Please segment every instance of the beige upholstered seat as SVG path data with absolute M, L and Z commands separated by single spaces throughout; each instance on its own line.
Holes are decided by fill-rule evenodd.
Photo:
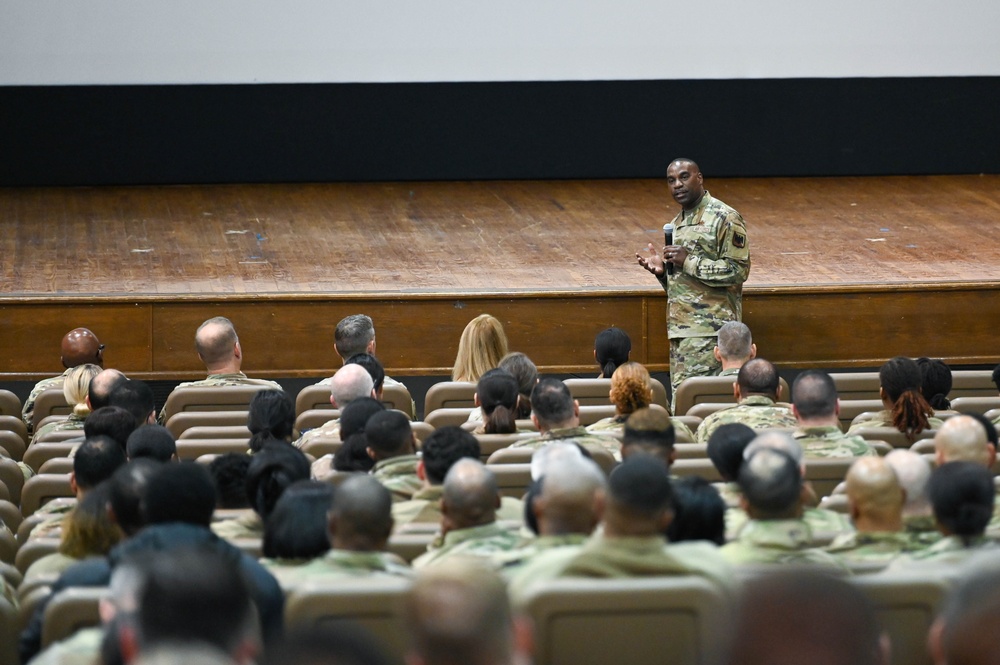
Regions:
M 709 458 L 696 458 L 678 459 L 671 465 L 670 470 L 671 474 L 679 477 L 692 476 L 699 476 L 710 482 L 722 482 L 722 477 Z
M 878 371 L 874 372 L 831 372 L 830 375 L 837 389 L 838 395 L 841 400 L 879 400 L 880 383 Z
M 432 385 L 426 393 L 424 405 L 424 417 L 438 409 L 445 408 L 473 408 L 476 389 L 476 384 L 468 382 L 443 381 Z
M 252 385 L 241 385 L 237 386 L 216 386 L 212 387 L 194 386 L 174 389 L 169 395 L 163 407 L 164 416 L 169 424 L 170 418 L 176 414 L 192 411 L 200 412 L 207 411 L 247 411 L 251 400 L 260 390 L 266 390 L 266 386 Z
M 0 448 L 3 448 L 11 458 L 17 461 L 21 461 L 27 446 L 24 440 L 18 433 L 13 431 L 0 429 Z
M 38 470 L 38 474 L 67 474 L 73 471 L 73 459 L 68 457 L 58 457 L 47 460 Z
M 18 621 L 18 611 L 10 601 L 0 597 L 0 665 L 19 665 L 18 643 L 21 626 Z
M 298 415 L 310 410 L 326 409 L 328 410 L 334 408 L 330 400 L 331 394 L 330 386 L 326 385 L 312 385 L 304 387 L 300 390 L 296 397 L 295 404 L 295 413 Z
M 0 430 L 10 431 L 15 433 L 21 438 L 25 445 L 31 440 L 28 435 L 26 426 L 19 415 L 0 415 Z
M 1000 408 L 1000 396 L 994 394 L 989 396 L 975 396 L 961 397 L 951 400 L 951 406 L 952 410 L 962 413 L 975 413 L 984 414 L 989 411 L 995 409 Z
M 5 529 L 0 531 L 0 562 L 7 564 L 12 564 L 16 562 L 16 556 L 19 550 L 15 535 L 10 531 Z
M 811 483 L 818 498 L 832 494 L 834 488 L 844 480 L 847 472 L 852 464 L 856 461 L 855 458 L 805 458 L 806 468 L 805 479 Z
M 610 378 L 571 378 L 564 381 L 572 396 L 583 406 L 605 405 L 610 404 Z M 653 394 L 652 403 L 667 408 L 667 394 L 664 386 L 658 379 L 651 379 L 650 386 Z
M 674 414 L 679 415 L 687 415 L 694 405 L 706 402 L 732 404 L 736 402 L 733 387 L 736 377 L 730 376 L 715 376 L 711 377 L 690 377 L 686 379 L 678 386 L 675 397 Z M 790 399 L 790 390 L 786 381 L 781 377 L 780 382 L 781 390 L 780 399 L 786 401 Z
M 719 638 L 727 633 L 729 600 L 717 586 L 703 578 L 694 576 L 615 579 L 562 578 L 540 584 L 530 592 L 524 603 L 535 628 L 535 665 L 578 665 L 582 663 L 627 663 L 631 665 L 705 665 L 716 662 L 719 646 L 725 641 Z
M 244 409 L 217 411 L 189 411 L 175 414 L 166 421 L 166 427 L 176 439 L 180 438 L 187 429 L 198 426 L 246 426 L 248 415 L 248 411 Z
M 481 460 L 485 463 L 492 453 L 505 448 L 517 441 L 537 436 L 537 433 L 530 433 L 496 434 L 476 434 L 474 435 L 479 442 L 481 454 Z
M 952 400 L 971 397 L 996 397 L 998 392 L 996 385 L 992 382 L 992 370 L 953 370 L 952 375 L 953 385 L 948 397 Z
M 442 427 L 451 426 L 462 426 L 467 423 L 473 408 L 464 407 L 460 408 L 440 408 L 427 412 L 423 422 L 437 429 Z
M 42 649 L 55 642 L 65 639 L 81 629 L 100 625 L 98 606 L 101 599 L 109 593 L 106 587 L 75 587 L 63 590 L 53 597 L 45 609 L 42 632 Z
M 394 384 L 392 385 L 384 385 L 381 400 L 387 409 L 392 409 L 401 411 L 406 414 L 412 421 L 416 416 L 414 409 L 414 402 L 408 389 L 403 384 Z
M 310 430 L 323 426 L 329 421 L 338 419 L 340 415 L 340 410 L 330 408 L 324 409 L 312 409 L 301 412 L 295 419 L 294 429 L 299 435 Z
M 530 465 L 531 459 L 536 450 L 529 448 L 514 448 L 506 447 L 498 450 L 491 454 L 487 462 L 495 472 L 494 466 L 501 465 Z M 593 446 L 586 446 L 596 463 L 608 474 L 617 464 L 611 453 L 604 449 Z
M 10 530 L 16 534 L 20 525 L 24 518 L 20 511 L 18 505 L 9 500 L 0 500 L 0 519 Z
M 62 386 L 59 387 L 49 388 L 41 392 L 36 398 L 33 409 L 32 420 L 33 426 L 36 431 L 43 420 L 47 417 L 55 415 L 67 416 L 72 412 L 72 408 L 67 404 Z
M 339 450 L 343 443 L 339 437 L 322 437 L 314 438 L 301 448 L 302 452 L 316 459 L 328 454 L 335 454 Z
M 188 428 L 178 437 L 178 440 L 199 439 L 239 439 L 244 438 L 249 440 L 251 434 L 245 423 L 241 425 L 200 425 Z
M 435 539 L 439 525 L 431 524 L 432 529 L 417 531 L 411 528 L 410 532 L 392 534 L 387 545 L 388 550 L 408 562 L 412 561 L 427 551 L 428 547 Z M 407 525 L 409 529 L 413 525 Z
M 842 430 L 846 431 L 856 417 L 863 413 L 882 411 L 883 407 L 882 401 L 878 399 L 848 400 L 841 399 L 840 404 L 839 419 Z
M 945 580 L 925 573 L 906 573 L 893 571 L 874 575 L 859 575 L 850 580 L 873 602 L 880 625 L 890 638 L 892 665 L 931 665 L 932 661 L 927 650 L 927 639 L 928 631 L 950 586 Z
M 246 453 L 249 448 L 249 437 L 245 438 L 229 439 L 214 438 L 210 439 L 182 439 L 177 441 L 177 455 L 180 460 L 197 460 L 201 455 L 215 454 L 219 455 L 232 452 L 237 453 Z
M 21 499 L 21 494 L 24 483 L 24 475 L 20 467 L 11 459 L 0 458 L 0 483 L 6 486 L 9 496 L 9 500 L 15 504 L 19 504 Z
M 687 443 L 675 444 L 674 448 L 677 460 L 686 459 L 707 459 L 707 444 Z
M 531 482 L 530 464 L 525 463 L 521 464 L 491 464 L 487 466 L 495 475 L 499 490 L 501 495 L 520 499 L 524 496 Z
M 22 461 L 33 470 L 38 472 L 46 461 L 51 459 L 68 457 L 73 448 L 79 444 L 79 442 L 69 441 L 62 441 L 58 442 L 44 442 L 32 444 L 27 450 Z M 82 435 L 82 432 L 77 432 L 78 435 Z
M 60 430 L 47 432 L 36 438 L 31 445 L 33 446 L 42 443 L 54 443 L 68 441 L 78 439 L 80 443 L 85 436 L 82 428 L 80 429 L 74 429 Z
M 881 441 L 886 443 L 895 448 L 909 448 L 914 442 L 909 441 L 904 434 L 893 427 L 867 427 L 854 430 L 851 435 L 857 435 L 869 441 Z M 937 432 L 936 430 L 924 430 L 917 436 L 917 440 L 929 439 L 933 439 Z
M 23 575 L 33 563 L 46 556 L 58 552 L 60 543 L 60 538 L 35 538 L 25 543 L 18 549 L 15 561 L 15 566 Z
M 22 490 L 21 501 L 22 514 L 26 517 L 33 514 L 39 507 L 48 501 L 57 498 L 74 496 L 69 480 L 69 474 L 47 474 L 34 476 L 26 481 Z
M 7 415 L 16 417 L 20 419 L 22 408 L 22 404 L 19 398 L 12 392 L 8 390 L 0 390 L 0 415 Z

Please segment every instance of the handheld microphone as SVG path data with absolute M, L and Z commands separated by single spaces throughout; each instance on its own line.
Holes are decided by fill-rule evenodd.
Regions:
M 672 223 L 666 223 L 663 227 L 665 245 L 669 246 L 674 244 L 673 241 L 673 237 L 674 227 Z M 667 275 L 673 275 L 675 267 L 673 263 L 667 261 L 665 256 L 664 258 L 665 271 Z

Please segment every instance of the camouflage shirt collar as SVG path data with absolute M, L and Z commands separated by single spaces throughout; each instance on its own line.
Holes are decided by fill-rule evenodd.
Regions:
M 226 380 L 239 379 L 244 380 L 248 378 L 244 373 L 240 372 L 236 372 L 234 373 L 229 373 L 213 374 L 209 374 L 206 380 Z
M 800 427 L 793 433 L 793 437 L 797 439 L 804 438 L 841 439 L 845 435 L 837 426 L 816 426 L 812 427 Z
M 450 531 L 443 537 L 442 546 L 450 546 L 459 544 L 467 541 L 508 534 L 498 523 L 493 522 L 485 525 Z
M 381 460 L 373 467 L 371 473 L 374 475 L 413 475 L 416 471 L 416 466 L 420 459 L 418 455 L 404 455 Z
M 706 189 L 698 203 L 692 210 L 686 210 L 682 209 L 680 215 L 682 223 L 683 222 L 695 217 L 713 200 L 714 200 L 709 191 Z
M 775 401 L 766 395 L 751 395 L 744 398 L 739 402 L 739 406 L 765 406 L 772 407 L 776 405 Z
M 325 560 L 341 568 L 364 570 L 386 570 L 386 560 L 385 553 L 381 552 L 370 552 L 341 550 L 331 549 L 324 556 Z
M 739 533 L 738 540 L 755 546 L 795 550 L 809 547 L 812 539 L 811 531 L 807 523 L 802 520 L 750 520 Z
M 584 426 L 580 426 L 576 426 L 578 427 L 555 429 L 549 430 L 540 436 L 541 439 L 548 440 L 554 440 L 581 437 L 589 434 Z
M 412 495 L 412 499 L 415 500 L 438 501 L 443 497 L 443 485 L 432 485 L 423 488 Z

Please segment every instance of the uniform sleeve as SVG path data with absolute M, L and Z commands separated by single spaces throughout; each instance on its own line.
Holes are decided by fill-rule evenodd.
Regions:
M 731 212 L 721 219 L 718 225 L 717 242 L 718 251 L 713 255 L 693 252 L 689 254 L 683 265 L 683 272 L 692 276 L 708 285 L 721 287 L 742 284 L 748 277 L 750 269 L 749 242 L 744 221 L 738 213 Z

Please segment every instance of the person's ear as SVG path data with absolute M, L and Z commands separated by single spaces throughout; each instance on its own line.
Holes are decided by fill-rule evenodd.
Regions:
M 422 458 L 417 464 L 416 469 L 416 474 L 418 478 L 422 481 L 426 481 L 426 473 L 424 461 Z
M 602 521 L 606 510 L 607 504 L 606 492 L 603 490 L 599 490 L 594 493 L 593 502 L 593 513 L 596 521 L 598 522 Z
M 995 445 L 991 443 L 987 443 L 987 453 L 986 457 L 987 461 L 986 467 L 992 468 L 997 458 L 997 453 Z
M 841 402 L 839 398 L 837 398 L 835 402 L 835 406 L 834 413 L 835 416 L 839 416 L 841 407 Z
M 748 360 L 750 360 L 756 358 L 757 354 L 757 349 L 756 344 L 752 344 L 751 347 L 750 354 Z
M 799 411 L 795 405 L 794 402 L 791 406 L 791 410 L 793 415 L 796 419 L 796 420 L 800 420 L 802 419 Z
M 927 641 L 927 648 L 935 665 L 947 665 L 947 661 L 945 656 L 943 640 L 945 625 L 943 618 L 937 618 L 931 626 L 928 632 Z
M 477 391 L 475 394 L 474 392 L 474 406 L 478 408 L 482 406 L 480 399 Z
M 579 416 L 579 408 L 580 408 L 578 400 L 574 399 L 573 402 L 574 413 L 574 417 L 578 418 Z
M 70 488 L 73 494 L 76 495 L 79 489 L 77 483 L 75 479 L 75 471 L 71 471 L 69 475 L 69 482 Z
M 530 419 L 534 425 L 536 429 L 540 431 L 540 425 L 539 420 L 536 415 L 533 412 L 530 416 Z
M 333 394 L 331 393 L 329 400 L 334 409 L 339 409 L 339 407 Z
M 741 396 L 741 392 L 739 387 L 738 382 L 733 382 L 733 393 L 735 398 L 737 402 L 741 401 L 742 397 Z
M 720 350 L 718 346 L 715 346 L 713 350 L 713 355 L 716 360 L 720 363 L 722 363 L 722 358 Z
M 779 382 L 775 395 L 776 395 L 776 400 L 774 401 L 780 401 L 782 396 L 782 386 Z
M 665 533 L 667 529 L 670 525 L 674 518 L 674 514 L 673 510 L 665 510 L 659 519 L 659 532 Z
M 367 456 L 370 458 L 377 461 L 376 453 L 375 452 L 371 446 L 365 448 Z
M 237 341 L 234 345 L 234 356 L 238 359 L 242 357 L 242 350 L 239 341 Z

